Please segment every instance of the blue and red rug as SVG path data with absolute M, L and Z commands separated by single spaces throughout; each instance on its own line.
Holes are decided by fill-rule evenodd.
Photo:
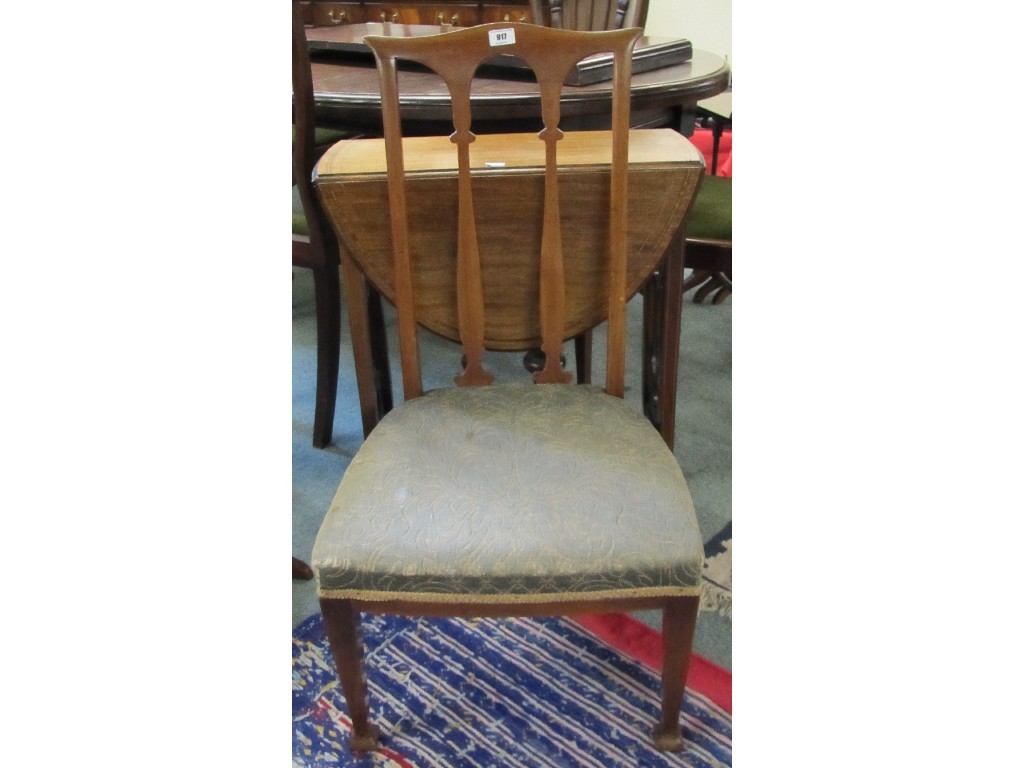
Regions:
M 677 766 L 689 768 L 718 768 L 731 765 L 731 715 L 709 697 L 688 687 L 684 701 L 683 724 L 687 749 L 674 755 L 653 750 L 650 728 L 657 722 L 660 703 L 658 672 L 619 651 L 570 619 L 414 619 L 390 616 L 363 616 L 362 628 L 372 715 L 383 735 L 381 750 L 371 755 L 352 756 L 348 750 L 350 724 L 319 614 L 304 621 L 293 634 L 293 766 L 379 766 L 457 768 L 476 766 L 492 768 Z

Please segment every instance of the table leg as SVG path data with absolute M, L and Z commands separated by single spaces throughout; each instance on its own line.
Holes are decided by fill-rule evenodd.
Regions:
M 387 359 L 386 337 L 380 299 L 375 290 L 367 286 L 366 280 L 343 245 L 339 245 L 340 259 L 345 287 L 350 333 L 353 350 L 357 388 L 365 438 L 389 409 L 391 404 L 391 385 Z
M 682 287 L 685 256 L 685 230 L 682 225 L 668 247 L 662 263 L 643 288 L 642 395 L 644 414 L 659 431 L 669 448 L 674 447 L 675 413 L 682 299 Z
M 712 156 L 711 175 L 714 176 L 717 174 L 718 156 L 720 140 L 724 130 L 724 126 L 721 120 L 714 118 L 712 120 L 712 135 L 713 139 Z
M 659 394 L 661 401 L 661 434 L 670 448 L 674 448 L 678 378 L 679 352 L 681 329 L 682 289 L 685 261 L 685 222 L 669 246 L 664 265 L 664 288 L 665 294 L 662 306 L 662 364 L 659 371 Z
M 697 119 L 697 113 L 695 105 L 682 105 L 676 108 L 674 122 L 676 130 L 682 135 L 686 137 L 691 137 L 695 130 Z
M 657 371 L 661 361 L 658 342 L 662 334 L 660 323 L 662 315 L 660 310 L 664 295 L 662 264 L 650 276 L 641 290 L 643 301 L 643 318 L 641 348 L 642 352 L 641 369 L 642 374 L 641 389 L 643 412 L 655 428 L 660 430 L 661 418 Z
M 580 334 L 574 338 L 574 346 L 576 358 L 577 379 L 577 383 L 582 384 L 590 384 L 592 375 L 592 330 L 587 330 Z
M 380 293 L 372 285 L 366 284 L 367 296 L 367 309 L 370 332 L 370 344 L 376 394 L 376 407 L 379 420 L 393 408 L 393 395 L 386 329 Z

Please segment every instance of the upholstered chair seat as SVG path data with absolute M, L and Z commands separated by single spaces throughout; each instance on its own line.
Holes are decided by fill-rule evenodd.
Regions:
M 370 600 L 446 599 L 450 601 L 516 602 L 523 597 L 556 600 L 698 594 L 703 560 L 702 543 L 690 495 L 678 462 L 657 431 L 634 407 L 591 386 L 510 384 L 487 387 L 439 389 L 399 406 L 384 418 L 351 461 L 316 540 L 312 556 L 322 596 Z

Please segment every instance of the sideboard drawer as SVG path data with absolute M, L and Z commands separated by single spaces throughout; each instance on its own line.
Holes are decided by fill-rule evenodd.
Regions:
M 532 15 L 529 6 L 524 4 L 520 5 L 495 5 L 483 4 L 481 11 L 481 23 L 498 22 L 533 22 Z
M 363 2 L 313 2 L 313 24 L 317 26 L 328 26 L 349 23 L 359 23 L 367 21 Z
M 428 25 L 447 24 L 458 26 L 472 26 L 480 23 L 479 3 L 459 4 L 455 3 L 439 4 L 415 3 L 376 3 L 368 2 L 364 4 L 366 12 L 366 21 L 371 22 L 386 21 L 405 24 L 424 24 Z

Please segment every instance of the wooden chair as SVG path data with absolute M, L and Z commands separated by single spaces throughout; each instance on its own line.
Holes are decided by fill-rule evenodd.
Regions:
M 499 22 L 427 37 L 366 37 L 380 70 L 385 138 L 338 143 L 317 165 L 316 189 L 357 270 L 396 304 L 404 401 L 380 421 L 350 463 L 315 541 L 313 556 L 322 613 L 353 727 L 351 747 L 356 751 L 376 749 L 380 733 L 370 722 L 358 627 L 360 611 L 425 616 L 488 617 L 663 610 L 664 659 L 662 716 L 653 733 L 660 750 L 682 749 L 679 714 L 698 606 L 703 553 L 690 493 L 674 455 L 644 416 L 624 402 L 626 303 L 658 265 L 675 237 L 702 176 L 699 151 L 673 130 L 629 131 L 630 54 L 639 30 L 579 32 Z M 469 85 L 477 65 L 498 53 L 516 54 L 534 69 L 541 87 L 545 128 L 538 134 L 472 135 Z M 582 57 L 607 50 L 615 54 L 613 130 L 563 134 L 558 128 L 560 92 L 568 69 Z M 454 132 L 450 137 L 402 137 L 398 106 L 399 58 L 428 66 L 444 78 L 452 95 Z M 609 324 L 605 389 L 573 384 L 557 353 L 564 341 L 604 320 Z M 417 332 L 424 328 L 461 342 L 463 361 L 453 387 L 424 391 Z M 485 349 L 523 350 L 537 345 L 548 353 L 532 384 L 495 383 L 484 362 Z M 344 273 L 350 304 L 362 301 L 360 283 Z
M 649 0 L 530 0 L 532 18 L 540 23 L 556 28 L 589 31 L 607 30 L 645 26 Z
M 731 249 L 732 233 L 731 153 L 725 162 L 729 167 L 724 176 L 717 176 L 719 142 L 724 130 L 731 127 L 732 113 L 731 92 L 725 92 L 698 104 L 699 114 L 703 115 L 705 127 L 710 123 L 713 134 L 711 167 L 691 210 L 687 225 L 687 265 L 693 268 L 693 273 L 683 282 L 683 293 L 693 290 L 694 301 L 699 303 L 711 295 L 713 304 L 722 304 L 732 293 Z
M 312 77 L 300 2 L 293 0 L 292 29 L 292 72 L 294 124 L 292 176 L 300 206 L 293 205 L 293 265 L 311 269 L 314 281 L 317 327 L 317 387 L 312 444 L 318 447 L 325 447 L 331 440 L 335 407 L 340 349 L 340 279 L 337 242 L 324 217 L 319 201 L 313 192 L 311 177 L 316 158 L 315 128 L 313 119 L 314 103 Z
M 731 189 L 732 179 L 728 177 L 708 176 L 702 184 L 700 192 L 692 207 L 687 223 L 686 254 L 686 264 L 694 270 L 682 285 L 683 293 L 694 289 L 694 301 L 699 303 L 713 293 L 712 303 L 721 305 L 732 293 L 732 268 L 731 255 L 732 237 L 731 224 L 732 198 Z
M 317 381 L 312 441 L 314 446 L 321 448 L 331 443 L 337 393 L 340 345 L 340 299 L 339 244 L 326 220 L 319 200 L 313 192 L 312 173 L 316 160 L 337 140 L 357 138 L 359 134 L 317 127 L 314 120 L 314 97 L 311 67 L 305 33 L 301 3 L 293 0 L 292 27 L 293 139 L 292 173 L 293 191 L 292 219 L 293 241 L 293 265 L 311 269 L 313 274 L 317 325 Z M 386 401 L 379 408 L 390 409 L 391 385 L 385 345 L 376 345 L 371 356 L 369 369 L 359 369 L 360 385 L 376 376 L 377 399 Z M 375 342 L 383 334 L 384 322 L 379 294 L 369 289 L 365 295 L 366 331 Z

